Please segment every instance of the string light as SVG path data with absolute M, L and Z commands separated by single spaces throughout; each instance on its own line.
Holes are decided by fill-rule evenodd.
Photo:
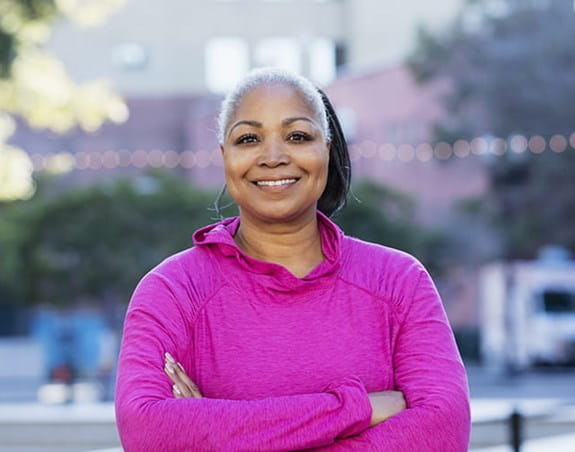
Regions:
M 199 150 L 196 154 L 196 164 L 199 168 L 204 169 L 210 166 L 210 153 L 207 151 L 203 150 Z
M 434 160 L 447 160 L 455 156 L 460 159 L 475 155 L 486 155 L 501 156 L 508 152 L 523 153 L 528 150 L 535 154 L 542 154 L 547 148 L 555 153 L 563 153 L 570 147 L 575 150 L 575 132 L 568 136 L 556 134 L 547 141 L 543 136 L 537 135 L 529 137 L 519 134 L 512 135 L 508 140 L 497 137 L 489 139 L 482 137 L 475 137 L 470 141 L 458 140 L 452 145 L 444 141 L 435 144 L 421 143 L 416 146 L 406 143 L 398 145 L 391 143 L 378 144 L 370 139 L 349 146 L 351 161 L 377 158 L 384 161 L 398 160 L 402 162 L 409 162 L 415 160 L 425 163 Z M 196 167 L 202 169 L 212 166 L 220 167 L 224 164 L 219 150 L 212 151 L 204 150 L 193 151 L 187 150 L 180 153 L 173 150 L 163 151 L 158 149 L 149 151 L 139 149 L 132 151 L 123 149 L 118 151 L 108 150 L 102 152 L 96 151 L 61 152 L 57 153 L 32 153 L 30 159 L 35 171 L 47 170 L 57 173 L 65 173 L 75 170 L 102 170 L 132 167 L 142 169 L 146 167 L 175 169 L 179 167 L 189 170 Z
M 545 139 L 541 136 L 537 135 L 530 137 L 528 144 L 530 150 L 534 153 L 538 154 L 542 153 L 545 149 L 546 147 L 546 143 Z
M 192 151 L 184 151 L 181 155 L 180 159 L 180 163 L 182 167 L 186 169 L 190 169 L 194 167 L 196 162 L 195 155 Z
M 220 152 L 213 152 L 211 153 L 210 154 L 210 160 L 211 164 L 215 166 L 222 167 L 223 165 L 223 160 Z
M 450 158 L 452 154 L 452 148 L 450 144 L 446 142 L 441 142 L 435 145 L 434 151 L 435 157 L 440 160 L 446 160 Z
M 349 151 L 350 159 L 352 162 L 356 161 L 361 158 L 361 149 L 359 145 L 355 144 L 350 146 L 349 147 Z
M 396 149 L 394 145 L 389 143 L 388 143 L 381 145 L 379 149 L 379 155 L 382 160 L 390 161 L 394 159 L 396 155 Z
M 178 153 L 172 150 L 164 153 L 162 159 L 163 166 L 170 169 L 176 168 L 180 163 L 180 157 Z
M 136 151 L 132 153 L 131 160 L 132 166 L 136 167 L 137 168 L 144 168 L 148 163 L 148 156 L 146 151 L 140 150 L 136 150 Z
M 119 155 L 117 152 L 113 151 L 106 151 L 102 157 L 102 166 L 109 169 L 115 168 L 119 166 L 120 162 Z
M 459 158 L 464 158 L 468 156 L 470 154 L 471 150 L 471 145 L 465 140 L 459 140 L 454 143 L 453 149 L 453 153 Z
M 433 157 L 433 150 L 432 146 L 428 143 L 422 143 L 418 145 L 417 146 L 415 150 L 416 156 L 419 160 L 423 162 L 427 162 L 431 160 Z
M 407 162 L 412 161 L 415 155 L 415 150 L 413 146 L 408 144 L 401 144 L 397 149 L 397 156 L 400 161 Z
M 510 140 L 510 147 L 513 152 L 517 153 L 521 153 L 525 152 L 528 148 L 528 140 L 525 136 L 521 135 L 514 135 Z
M 488 143 L 486 139 L 480 137 L 476 137 L 471 140 L 471 152 L 476 155 L 481 155 L 485 153 L 488 147 Z
M 129 167 L 131 163 L 131 152 L 127 150 L 123 149 L 123 150 L 118 151 L 119 166 L 122 167 Z
M 88 153 L 88 162 L 89 168 L 94 170 L 99 169 L 102 167 L 102 155 L 100 152 L 96 151 L 92 151 Z
M 367 140 L 362 144 L 360 153 L 361 157 L 362 157 L 367 159 L 375 157 L 377 153 L 377 143 L 374 143 L 376 142 L 369 140 Z
M 503 155 L 507 150 L 507 143 L 504 139 L 500 138 L 495 138 L 490 144 L 490 149 L 492 154 L 499 156 Z
M 558 153 L 564 152 L 567 148 L 568 144 L 567 139 L 562 135 L 554 135 L 550 140 L 549 145 L 552 151 Z

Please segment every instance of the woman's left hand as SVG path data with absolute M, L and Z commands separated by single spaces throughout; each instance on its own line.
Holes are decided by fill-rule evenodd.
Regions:
M 182 365 L 176 361 L 169 353 L 165 353 L 165 360 L 164 371 L 173 383 L 172 392 L 175 398 L 201 398 L 203 397 L 198 387 L 187 375 Z

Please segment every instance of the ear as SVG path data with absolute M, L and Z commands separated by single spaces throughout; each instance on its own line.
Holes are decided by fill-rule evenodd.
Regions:
M 223 156 L 224 150 L 222 143 L 221 145 L 220 143 L 219 147 L 221 155 Z

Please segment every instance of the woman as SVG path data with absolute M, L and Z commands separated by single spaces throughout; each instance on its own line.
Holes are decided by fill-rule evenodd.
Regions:
M 120 437 L 126 451 L 255 450 L 299 450 L 303 449 L 409 451 L 467 451 L 470 428 L 468 394 L 465 372 L 434 284 L 418 260 L 402 252 L 348 237 L 327 218 L 345 203 L 350 174 L 347 148 L 336 117 L 327 98 L 303 78 L 279 70 L 265 69 L 251 72 L 222 103 L 219 135 L 228 191 L 239 207 L 239 217 L 227 219 L 194 232 L 194 247 L 168 258 L 144 277 L 136 289 L 127 312 L 118 373 L 116 409 Z

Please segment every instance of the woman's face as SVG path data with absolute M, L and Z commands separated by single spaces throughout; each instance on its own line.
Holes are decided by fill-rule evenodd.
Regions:
M 291 222 L 315 213 L 317 203 L 326 186 L 329 158 L 329 146 L 326 142 L 318 119 L 299 92 L 290 86 L 275 84 L 259 86 L 248 92 L 243 98 L 225 130 L 224 143 L 222 147 L 227 186 L 230 194 L 239 206 L 242 216 L 248 215 L 260 221 L 273 222 Z

